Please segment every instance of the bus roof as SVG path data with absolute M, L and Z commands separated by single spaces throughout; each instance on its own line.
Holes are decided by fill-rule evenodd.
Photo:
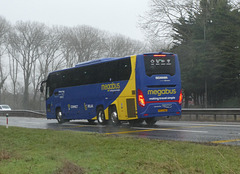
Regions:
M 128 56 L 126 57 L 112 58 L 102 58 L 88 61 L 79 63 L 74 66 L 76 67 L 80 67 L 88 65 L 96 64 L 100 63 L 107 62 L 120 59 L 130 57 Z
M 120 59 L 125 58 L 127 58 L 131 56 L 127 56 L 125 57 L 105 58 L 96 59 L 84 62 L 79 63 L 75 65 L 75 67 L 79 67 L 89 65 L 101 63 L 111 61 Z M 160 54 L 173 55 L 172 53 L 162 52 L 153 52 L 155 53 L 150 53 L 140 54 L 143 55 L 149 55 Z
M 74 66 L 76 67 L 72 67 L 59 70 L 54 71 L 49 74 L 56 72 L 63 71 L 69 69 L 73 69 L 79 67 L 87 66 L 88 65 L 92 65 L 100 63 L 107 62 L 115 60 L 117 60 L 125 58 L 129 58 L 131 56 L 127 56 L 123 57 L 105 58 L 96 59 L 84 62 L 79 63 Z M 150 53 L 138 54 L 141 55 L 149 55 L 160 54 L 173 55 L 173 53 L 161 52 L 152 52 L 154 53 Z
M 173 55 L 173 53 L 163 52 L 155 52 L 151 53 L 146 53 L 142 55 L 153 55 L 158 54 L 169 55 Z

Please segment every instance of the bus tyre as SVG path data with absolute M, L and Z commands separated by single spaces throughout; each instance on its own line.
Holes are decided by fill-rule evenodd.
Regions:
M 56 112 L 56 118 L 58 122 L 59 124 L 60 122 L 60 124 L 65 122 L 63 119 L 61 109 L 58 109 Z
M 148 126 L 153 126 L 157 121 L 158 120 L 154 117 L 149 118 L 145 119 L 145 123 L 146 122 Z
M 110 119 L 112 124 L 115 125 L 120 125 L 120 122 L 118 118 L 118 114 L 116 108 L 117 107 L 113 107 L 111 110 L 110 115 Z
M 135 126 L 140 126 L 144 121 L 144 119 L 139 119 L 135 120 L 129 120 L 129 123 L 130 127 Z
M 106 120 L 104 111 L 102 107 L 99 107 L 97 110 L 97 119 L 99 124 L 104 125 L 106 124 Z

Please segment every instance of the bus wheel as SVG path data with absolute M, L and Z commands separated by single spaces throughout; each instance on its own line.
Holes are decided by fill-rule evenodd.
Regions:
M 97 117 L 98 123 L 102 125 L 106 124 L 106 120 L 104 111 L 102 107 L 99 107 L 97 110 Z
M 111 109 L 110 116 L 111 123 L 114 125 L 120 125 L 120 122 L 118 118 L 118 114 L 116 108 L 115 107 Z
M 130 127 L 135 126 L 140 126 L 144 121 L 144 119 L 139 119 L 135 120 L 129 120 L 129 123 Z
M 62 117 L 62 113 L 60 109 L 58 109 L 56 114 L 56 118 L 59 124 L 60 122 L 60 124 L 63 123 L 64 123 L 64 121 Z
M 153 126 L 157 121 L 158 120 L 154 117 L 149 118 L 145 119 L 145 123 L 146 122 L 148 126 Z

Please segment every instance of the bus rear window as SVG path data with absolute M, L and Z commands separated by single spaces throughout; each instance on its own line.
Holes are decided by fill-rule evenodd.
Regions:
M 175 56 L 173 55 L 144 55 L 144 60 L 146 75 L 149 76 L 160 74 L 168 74 L 172 76 L 175 74 Z

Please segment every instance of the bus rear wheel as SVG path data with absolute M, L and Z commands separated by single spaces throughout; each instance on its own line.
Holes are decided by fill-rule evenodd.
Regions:
M 135 126 L 140 126 L 144 121 L 144 119 L 139 119 L 135 120 L 129 120 L 129 123 L 130 127 Z
M 113 107 L 111 110 L 110 115 L 110 119 L 112 124 L 115 125 L 120 125 L 121 123 L 118 118 L 118 114 L 116 108 L 117 107 Z
M 97 110 L 97 119 L 99 124 L 104 125 L 106 124 L 106 120 L 104 111 L 102 107 L 99 107 Z
M 152 118 L 146 118 L 145 121 L 146 122 L 148 126 L 153 126 L 157 121 L 158 120 L 154 117 L 150 117 Z

